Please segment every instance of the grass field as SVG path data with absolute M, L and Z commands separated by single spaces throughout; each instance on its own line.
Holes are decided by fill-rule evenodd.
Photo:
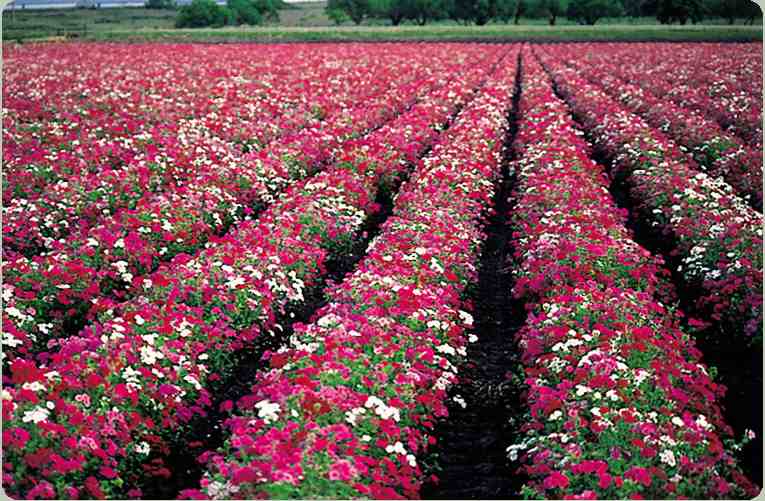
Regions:
M 740 24 L 728 26 L 711 19 L 704 24 L 684 26 L 659 25 L 652 19 L 603 19 L 595 26 L 578 26 L 561 17 L 558 26 L 550 27 L 541 19 L 523 19 L 520 25 L 491 24 L 484 26 L 463 26 L 448 22 L 441 22 L 425 26 L 404 25 L 396 27 L 386 26 L 376 19 L 371 24 L 335 26 L 326 16 L 323 2 L 296 4 L 297 8 L 280 11 L 280 23 L 261 27 L 231 27 L 216 29 L 174 29 L 175 11 L 151 10 L 138 7 L 98 9 L 51 9 L 4 11 L 2 19 L 2 34 L 5 41 L 23 41 L 39 39 L 73 38 L 100 41 L 195 41 L 204 42 L 249 41 L 259 42 L 312 41 L 450 40 L 457 41 L 472 40 L 491 41 L 498 40 L 571 41 L 604 40 L 627 41 L 751 41 L 762 40 L 762 24 L 751 26 Z

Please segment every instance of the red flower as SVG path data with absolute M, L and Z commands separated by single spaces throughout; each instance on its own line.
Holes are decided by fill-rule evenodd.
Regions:
M 545 489 L 564 488 L 568 487 L 569 483 L 567 476 L 559 472 L 553 472 L 547 477 L 546 477 L 543 483 Z

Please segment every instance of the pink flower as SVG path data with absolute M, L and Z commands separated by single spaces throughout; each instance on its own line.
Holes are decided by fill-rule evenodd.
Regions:
M 553 472 L 548 476 L 546 477 L 543 483 L 545 489 L 550 490 L 556 488 L 561 488 L 565 489 L 569 484 L 569 480 L 567 476 L 559 472 Z
M 641 484 L 646 487 L 650 486 L 652 482 L 652 478 L 650 473 L 646 468 L 638 467 L 632 467 L 625 473 L 624 477 L 632 480 L 636 482 Z
M 345 460 L 341 460 L 334 463 L 331 467 L 328 475 L 331 480 L 349 481 L 356 475 L 356 471 L 349 461 Z

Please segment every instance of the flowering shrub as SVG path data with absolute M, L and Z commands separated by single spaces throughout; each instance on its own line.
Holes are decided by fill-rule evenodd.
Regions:
M 666 133 L 676 142 L 689 149 L 695 161 L 714 177 L 722 177 L 735 189 L 736 193 L 762 212 L 762 148 L 751 148 L 740 139 L 726 132 L 713 120 L 709 120 L 699 113 L 687 110 L 663 98 L 658 98 L 637 86 L 627 83 L 615 76 L 620 74 L 620 65 L 612 60 L 612 53 L 599 48 L 597 55 L 589 52 L 586 61 L 579 59 L 570 63 L 595 85 L 600 84 L 614 98 L 618 99 L 631 111 L 645 118 L 648 123 Z M 559 57 L 568 57 L 572 54 L 566 50 L 573 47 L 565 46 L 559 53 Z
M 232 433 L 223 450 L 202 455 L 211 469 L 198 490 L 182 492 L 182 497 L 253 497 L 344 498 L 353 497 L 396 498 L 417 496 L 424 472 L 417 459 L 431 440 L 427 435 L 435 417 L 446 415 L 445 388 L 456 379 L 455 362 L 465 354 L 465 330 L 472 322 L 460 294 L 476 275 L 475 264 L 480 247 L 482 219 L 491 203 L 494 182 L 500 174 L 499 155 L 507 125 L 505 118 L 514 82 L 515 56 L 507 59 L 475 100 L 466 106 L 445 136 L 419 164 L 397 198 L 394 213 L 372 244 L 357 270 L 329 293 L 330 303 L 319 311 L 313 324 L 297 327 L 288 347 L 268 354 L 271 370 L 258 376 L 250 394 L 239 401 L 237 411 L 227 424 Z
M 742 475 L 730 450 L 735 446 L 726 439 L 731 434 L 716 403 L 724 390 L 712 381 L 691 338 L 679 329 L 676 315 L 655 298 L 673 299 L 662 264 L 634 242 L 624 226 L 625 217 L 610 199 L 603 171 L 588 156 L 588 149 L 563 103 L 553 93 L 548 78 L 533 57 L 525 57 L 516 148 L 519 159 L 511 165 L 517 173 L 516 204 L 511 215 L 517 268 L 514 294 L 525 301 L 530 316 L 517 335 L 526 374 L 528 414 L 521 428 L 523 439 L 507 448 L 511 461 L 520 460 L 529 479 L 522 492 L 528 498 L 610 499 L 679 497 L 702 498 L 754 496 L 759 490 Z
M 641 216 L 664 235 L 672 238 L 673 253 L 683 259 L 677 270 L 681 274 L 689 291 L 698 291 L 694 299 L 699 317 L 719 322 L 749 344 L 761 344 L 762 336 L 762 228 L 762 215 L 743 204 L 727 183 L 691 169 L 686 163 L 685 154 L 662 134 L 649 126 L 641 119 L 625 110 L 606 95 L 577 75 L 574 70 L 563 67 L 555 57 L 539 52 L 541 59 L 551 73 L 558 88 L 595 142 L 597 148 L 613 160 L 612 175 L 624 180 Z
M 143 277 L 178 254 L 193 254 L 213 236 L 225 233 L 229 227 L 270 203 L 291 184 L 313 173 L 332 158 L 342 156 L 345 142 L 381 125 L 433 88 L 441 86 L 449 73 L 443 69 L 421 70 L 415 63 L 413 72 L 416 78 L 389 72 L 376 86 L 384 86 L 386 91 L 346 110 L 342 101 L 325 103 L 325 108 L 332 113 L 324 122 L 303 128 L 267 148 L 248 154 L 245 162 L 208 135 L 197 137 L 206 147 L 202 149 L 193 143 L 180 148 L 174 158 L 197 154 L 190 168 L 197 170 L 182 182 L 158 192 L 147 193 L 133 203 L 131 208 L 124 208 L 63 240 L 47 240 L 51 251 L 36 258 L 17 256 L 4 265 L 6 279 L 5 294 L 13 310 L 26 313 L 6 315 L 5 346 L 11 358 L 18 349 L 27 352 L 33 348 L 30 343 L 36 339 L 36 350 L 45 348 L 48 340 L 61 337 L 91 311 L 101 309 L 101 303 L 121 298 L 132 289 L 143 290 Z M 208 158 L 201 157 L 202 150 L 222 153 Z M 188 137 L 199 136 L 197 129 L 187 130 Z M 446 67 L 461 71 L 465 68 L 455 63 Z
M 761 46 L 757 44 L 655 44 L 643 44 L 638 52 L 631 45 L 611 44 L 606 47 L 598 46 L 597 53 L 605 49 L 609 54 L 609 59 L 619 67 L 619 71 L 631 82 L 639 85 L 659 98 L 671 101 L 678 105 L 695 111 L 711 120 L 717 121 L 722 127 L 736 134 L 747 143 L 762 149 L 762 97 L 760 91 L 762 87 L 762 69 Z M 592 53 L 592 45 L 578 45 L 579 50 Z
M 172 436 L 182 435 L 186 424 L 194 415 L 204 415 L 211 402 L 210 385 L 229 376 L 238 350 L 246 348 L 262 351 L 281 327 L 279 321 L 304 300 L 305 290 L 317 287 L 329 256 L 346 254 L 349 242 L 358 238 L 366 215 L 376 208 L 372 201 L 381 182 L 402 176 L 410 155 L 423 151 L 434 141 L 457 104 L 450 108 L 444 103 L 466 103 L 500 51 L 493 47 L 488 58 L 474 65 L 474 71 L 455 76 L 447 85 L 424 95 L 414 108 L 371 136 L 352 141 L 337 164 L 314 177 L 295 183 L 255 221 L 245 221 L 194 258 L 181 254 L 142 281 L 143 294 L 99 312 L 99 321 L 85 328 L 79 336 L 51 343 L 51 352 L 42 354 L 43 366 L 20 357 L 9 364 L 13 385 L 3 393 L 5 457 L 4 484 L 8 491 L 29 497 L 137 497 L 139 480 L 145 476 L 170 474 L 162 460 Z M 271 415 L 271 406 L 260 410 Z

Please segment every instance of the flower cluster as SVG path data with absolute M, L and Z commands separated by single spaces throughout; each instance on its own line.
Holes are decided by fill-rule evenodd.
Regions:
M 725 439 L 730 433 L 717 404 L 722 390 L 710 377 L 691 338 L 679 329 L 676 315 L 656 299 L 673 296 L 661 263 L 632 241 L 624 225 L 625 217 L 610 198 L 603 170 L 589 158 L 588 147 L 577 130 L 565 104 L 554 95 L 549 79 L 533 56 L 526 55 L 524 65 L 518 131 L 514 145 L 519 158 L 512 165 L 518 177 L 512 221 L 518 278 L 514 294 L 524 299 L 530 316 L 517 335 L 522 354 L 529 410 L 521 428 L 522 440 L 508 447 L 510 461 L 519 461 L 529 479 L 522 491 L 528 498 L 619 499 L 662 498 L 668 496 L 697 498 L 753 496 L 759 490 L 742 475 Z
M 419 163 L 397 197 L 393 215 L 384 223 L 381 233 L 371 244 L 357 270 L 329 292 L 330 303 L 319 311 L 313 324 L 297 327 L 288 347 L 269 353 L 270 371 L 258 375 L 249 395 L 240 400 L 234 416 L 227 420 L 231 435 L 223 449 L 203 455 L 210 468 L 199 490 L 182 492 L 183 497 L 199 497 L 396 498 L 417 496 L 425 471 L 418 459 L 432 439 L 427 436 L 437 417 L 446 415 L 446 389 L 456 378 L 456 364 L 465 354 L 466 330 L 473 323 L 461 294 L 476 275 L 475 265 L 480 249 L 482 223 L 491 204 L 494 185 L 501 172 L 500 156 L 515 79 L 516 53 L 511 52 L 472 102 L 468 103 L 444 136 Z M 278 404 L 280 411 L 275 421 L 262 418 L 258 407 L 264 401 Z M 449 92 L 461 93 L 459 86 Z
M 316 290 L 328 258 L 347 254 L 350 244 L 359 239 L 365 218 L 377 208 L 373 201 L 378 190 L 388 180 L 403 177 L 409 155 L 421 154 L 438 136 L 459 103 L 465 103 L 504 49 L 495 45 L 477 60 L 463 57 L 464 68 L 454 76 L 435 71 L 429 89 L 417 88 L 418 100 L 414 107 L 371 135 L 348 142 L 334 166 L 292 185 L 255 220 L 244 221 L 223 237 L 212 237 L 209 245 L 194 257 L 182 253 L 139 282 L 142 292 L 126 302 L 109 304 L 98 312 L 98 320 L 73 337 L 51 341 L 50 351 L 41 355 L 39 364 L 21 356 L 10 362 L 11 385 L 3 394 L 4 440 L 4 488 L 24 497 L 135 497 L 141 494 L 136 487 L 145 476 L 170 474 L 162 459 L 172 437 L 182 436 L 185 424 L 194 416 L 204 416 L 210 405 L 212 386 L 224 384 L 234 365 L 237 351 L 245 348 L 263 352 L 294 308 L 303 302 L 307 290 Z M 276 422 L 286 409 L 280 401 L 273 399 L 253 405 L 255 414 L 266 423 Z M 395 417 L 395 409 L 372 400 L 368 412 Z
M 606 47 L 597 47 L 596 52 L 604 50 L 609 53 L 609 59 L 617 65 L 630 82 L 638 84 L 656 96 L 697 112 L 737 135 L 747 143 L 762 148 L 762 97 L 759 90 L 762 86 L 762 59 L 759 44 L 659 44 L 644 44 L 639 51 L 629 44 L 611 44 Z M 594 52 L 591 45 L 579 45 L 586 52 Z
M 704 117 L 701 113 L 684 108 L 663 97 L 657 97 L 638 86 L 626 82 L 616 75 L 623 74 L 621 61 L 610 51 L 598 47 L 597 52 L 589 52 L 580 59 L 572 58 L 573 52 L 582 49 L 577 46 L 561 46 L 556 48 L 556 55 L 574 65 L 591 83 L 602 85 L 611 96 L 619 100 L 631 111 L 643 117 L 649 124 L 668 134 L 674 141 L 688 149 L 694 160 L 712 176 L 724 178 L 735 190 L 738 195 L 745 199 L 755 208 L 762 212 L 762 146 L 751 147 L 736 136 L 723 130 L 716 121 Z M 643 83 L 650 76 L 646 76 L 639 83 Z
M 686 154 L 674 143 L 637 116 L 627 111 L 606 94 L 585 80 L 574 70 L 563 65 L 550 49 L 539 51 L 539 56 L 552 75 L 557 87 L 594 141 L 597 148 L 613 161 L 611 175 L 625 183 L 641 217 L 664 236 L 668 237 L 672 255 L 677 256 L 682 260 L 677 269 L 682 276 L 687 290 L 694 295 L 696 316 L 717 322 L 736 334 L 737 342 L 761 345 L 763 320 L 762 275 L 762 215 L 743 203 L 728 184 L 689 167 Z
M 64 221 L 74 230 L 64 238 L 46 237 L 43 245 L 48 251 L 31 257 L 19 253 L 3 264 L 8 305 L 24 315 L 4 315 L 4 344 L 9 358 L 17 353 L 44 350 L 49 340 L 65 336 L 89 317 L 113 302 L 143 290 L 146 275 L 178 254 L 195 254 L 210 240 L 274 201 L 289 186 L 311 174 L 333 159 L 347 155 L 346 142 L 384 124 L 434 87 L 441 87 L 448 78 L 471 63 L 467 56 L 477 51 L 467 47 L 459 61 L 441 67 L 428 65 L 418 60 L 406 63 L 410 71 L 398 71 L 396 64 L 405 65 L 403 55 L 396 50 L 389 56 L 372 52 L 369 62 L 387 68 L 378 77 L 365 66 L 329 75 L 321 65 L 315 78 L 348 81 L 344 92 L 331 92 L 331 84 L 315 91 L 336 97 L 321 97 L 322 120 L 307 119 L 299 123 L 288 113 L 270 118 L 271 126 L 282 130 L 283 137 L 264 148 L 245 154 L 227 135 L 225 142 L 205 119 L 182 120 L 177 139 L 165 138 L 166 130 L 157 126 L 152 129 L 153 138 L 142 140 L 151 145 L 152 154 L 145 158 L 140 155 L 123 167 L 72 175 L 48 188 L 65 185 L 66 191 L 49 190 L 38 199 L 16 198 L 18 204 L 7 209 L 18 216 L 19 226 L 26 231 L 31 227 L 25 220 L 35 214 L 30 205 L 39 202 L 47 217 Z M 421 57 L 446 59 L 451 54 L 438 45 L 424 52 Z M 289 99 L 276 84 L 262 99 Z M 82 202 L 92 211 L 93 219 L 70 208 Z M 128 200 L 121 196 L 123 184 L 133 190 Z M 11 233 L 10 240 L 3 243 L 21 252 Z M 290 79 L 278 83 L 290 89 Z M 61 217 L 55 216 L 57 207 L 62 208 Z M 299 78 L 314 78 L 312 72 Z M 312 99 L 311 92 L 302 99 Z

